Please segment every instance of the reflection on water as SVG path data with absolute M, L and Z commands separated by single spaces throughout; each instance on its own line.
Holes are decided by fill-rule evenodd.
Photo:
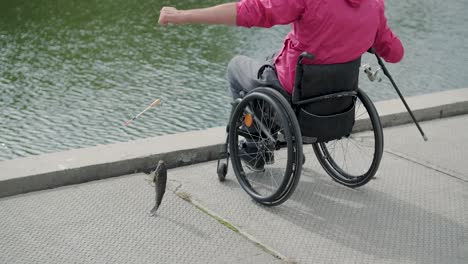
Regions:
M 224 77 L 226 64 L 236 53 L 261 58 L 280 48 L 283 39 L 288 30 L 287 26 L 264 29 L 246 29 L 216 26 L 155 27 L 158 11 L 162 5 L 175 5 L 180 8 L 207 6 L 220 1 L 206 0 L 181 4 L 175 1 L 71 0 L 1 0 L 0 8 L 0 160 L 79 147 L 117 142 L 158 135 L 225 125 L 229 109 L 229 98 Z M 449 0 L 443 4 L 435 0 L 387 1 L 387 15 L 391 25 L 404 41 L 407 55 L 401 64 L 388 66 L 406 96 L 443 90 L 467 87 L 468 77 L 464 67 L 468 56 L 465 51 L 468 47 L 467 16 L 468 2 L 461 0 Z M 389 83 L 373 84 L 362 78 L 362 86 L 376 101 L 396 97 Z M 156 98 L 162 98 L 164 105 L 148 112 L 126 129 L 122 123 L 140 111 Z M 375 63 L 371 56 L 366 55 L 364 61 Z

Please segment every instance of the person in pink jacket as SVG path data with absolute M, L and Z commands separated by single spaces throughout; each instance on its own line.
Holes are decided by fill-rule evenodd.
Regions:
M 304 60 L 304 64 L 329 64 L 344 63 L 357 59 L 371 47 L 386 61 L 394 63 L 399 62 L 403 57 L 404 51 L 402 43 L 389 27 L 384 12 L 384 0 L 243 0 L 236 2 L 223 4 L 207 8 L 187 10 L 178 10 L 173 7 L 163 7 L 160 12 L 159 25 L 196 23 L 209 24 L 220 24 L 247 27 L 262 27 L 267 28 L 277 25 L 291 24 L 291 30 L 285 38 L 281 51 L 275 55 L 270 62 L 274 70 L 267 71 L 265 76 L 257 75 L 259 68 L 266 63 L 243 56 L 235 56 L 228 65 L 227 75 L 233 97 L 238 98 L 241 91 L 246 92 L 258 86 L 279 86 L 291 95 L 294 87 L 295 65 L 300 54 L 305 51 L 316 56 L 313 61 Z
M 404 52 L 402 44 L 398 38 L 389 27 L 384 12 L 384 0 L 240 0 L 239 2 L 229 3 L 201 9 L 181 10 L 171 7 L 162 7 L 158 23 L 162 25 L 173 24 L 204 23 L 209 24 L 221 24 L 246 27 L 263 27 L 267 28 L 277 25 L 291 24 L 291 30 L 285 38 L 281 51 L 266 61 L 257 61 L 245 56 L 235 56 L 230 62 L 227 68 L 227 76 L 230 86 L 230 90 L 234 99 L 238 98 L 257 87 L 271 87 L 280 92 L 289 100 L 293 94 L 295 75 L 295 68 L 299 55 L 305 51 L 315 56 L 313 60 L 304 59 L 303 64 L 314 64 L 323 65 L 327 69 L 331 69 L 329 65 L 353 65 L 350 72 L 340 72 L 338 79 L 324 80 L 336 74 L 326 75 L 313 75 L 317 82 L 315 86 L 307 88 L 300 93 L 316 94 L 322 85 L 339 81 L 349 88 L 354 85 L 352 80 L 357 83 L 357 77 L 351 72 L 358 72 L 354 69 L 359 66 L 361 55 L 372 47 L 376 53 L 388 62 L 398 62 L 402 59 Z M 263 157 L 267 157 L 266 153 L 259 153 L 255 140 L 247 138 L 239 152 L 241 157 L 252 171 L 262 171 L 265 163 L 274 161 L 272 152 L 268 161 Z

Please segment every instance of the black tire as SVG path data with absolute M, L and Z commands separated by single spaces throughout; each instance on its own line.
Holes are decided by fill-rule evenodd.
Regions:
M 369 182 L 378 170 L 383 153 L 383 149 L 384 143 L 382 127 L 378 113 L 370 98 L 360 89 L 358 89 L 355 111 L 356 113 L 356 122 L 353 128 L 353 132 L 348 137 L 344 137 L 338 140 L 313 144 L 313 148 L 319 162 L 323 168 L 334 180 L 343 185 L 350 187 L 359 187 Z M 368 117 L 363 117 L 370 119 L 370 124 L 359 120 L 367 113 Z M 353 153 L 353 148 L 358 151 Z M 347 164 L 349 160 L 350 164 Z
M 294 148 L 293 151 L 295 153 L 293 161 L 293 169 L 290 182 L 282 196 L 277 199 L 273 202 L 264 205 L 273 206 L 280 205 L 286 201 L 293 193 L 300 179 L 301 174 L 303 165 L 305 161 L 305 157 L 303 153 L 303 149 L 302 138 L 300 127 L 295 113 L 290 104 L 281 93 L 271 88 L 267 87 L 260 87 L 252 90 L 256 92 L 261 92 L 269 95 L 277 101 L 283 108 L 289 123 L 289 127 L 293 138 L 293 142 L 292 147 Z
M 229 139 L 230 156 L 235 174 L 241 186 L 255 201 L 268 206 L 278 205 L 287 200 L 294 190 L 299 179 L 302 166 L 298 157 L 302 157 L 302 145 L 299 127 L 292 129 L 293 123 L 288 115 L 293 110 L 289 111 L 283 105 L 289 106 L 279 93 L 268 88 L 257 88 L 244 97 L 234 111 L 230 120 Z M 261 150 L 255 153 L 265 169 L 253 171 L 247 166 L 248 162 L 242 161 L 240 154 L 240 148 L 243 138 L 250 140 L 255 139 L 256 148 Z M 243 124 L 247 117 L 248 112 L 257 119 L 247 128 Z M 271 157 L 274 157 L 274 162 L 270 163 Z M 271 132 L 269 137 L 265 131 Z M 269 162 L 266 157 L 270 156 Z
M 218 178 L 220 182 L 224 182 L 227 174 L 227 164 L 223 162 L 221 162 L 218 164 L 217 171 Z

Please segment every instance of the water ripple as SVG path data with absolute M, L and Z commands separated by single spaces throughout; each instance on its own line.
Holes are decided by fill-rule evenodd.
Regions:
M 127 141 L 141 138 L 226 125 L 230 108 L 224 69 L 235 54 L 242 54 L 261 59 L 279 49 L 289 27 L 275 27 L 271 29 L 246 29 L 216 26 L 155 27 L 157 11 L 163 5 L 175 5 L 175 1 L 142 1 L 136 2 L 119 0 L 79 1 L 56 0 L 26 1 L 4 0 L 0 2 L 0 146 L 0 160 L 81 147 Z M 434 0 L 387 2 L 387 15 L 390 24 L 405 44 L 406 55 L 403 63 L 388 66 L 405 95 L 415 95 L 456 88 L 468 87 L 468 76 L 465 70 L 468 54 L 462 51 L 468 48 L 467 16 L 468 4 L 465 0 L 451 0 L 443 4 Z M 361 75 L 361 86 L 375 100 L 395 99 L 396 95 L 387 79 L 380 84 L 370 83 Z M 147 112 L 127 128 L 122 123 L 139 112 L 156 98 L 161 98 L 164 104 Z M 176 3 L 182 7 L 216 4 L 215 0 L 203 0 L 202 3 Z M 375 63 L 372 57 L 365 55 L 363 61 Z

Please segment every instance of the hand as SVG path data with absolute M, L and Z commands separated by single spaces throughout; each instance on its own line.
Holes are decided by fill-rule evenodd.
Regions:
M 183 23 L 182 18 L 182 12 L 173 7 L 163 7 L 160 12 L 159 21 L 157 22 L 161 25 L 168 25 L 169 23 L 174 24 L 181 24 Z

